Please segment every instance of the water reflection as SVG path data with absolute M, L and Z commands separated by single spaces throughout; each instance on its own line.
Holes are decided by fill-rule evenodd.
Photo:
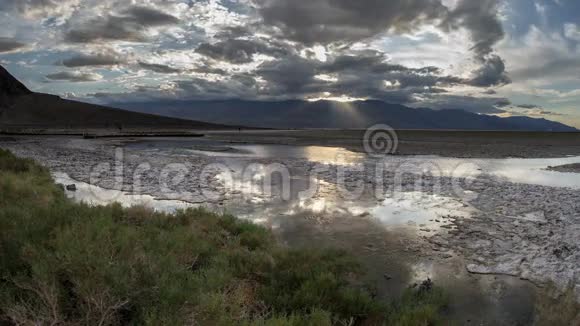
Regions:
M 452 219 L 469 217 L 473 209 L 460 201 L 449 197 L 442 196 L 435 194 L 429 194 L 418 192 L 407 192 L 393 195 L 387 198 L 378 206 L 371 211 L 372 215 L 386 225 L 391 226 L 397 226 L 404 225 L 417 226 L 427 232 L 439 231 L 442 227 L 450 227 Z
M 428 171 L 434 175 L 442 176 L 476 178 L 482 175 L 491 175 L 506 181 L 516 183 L 557 187 L 565 187 L 575 189 L 580 189 L 580 173 L 563 173 L 545 170 L 550 166 L 556 166 L 576 163 L 580 163 L 580 156 L 572 157 L 548 159 L 522 159 L 518 158 L 502 159 L 481 159 L 447 158 L 432 156 L 413 156 L 415 157 L 397 158 L 390 158 L 385 161 L 385 164 L 399 168 L 406 172 L 418 174 L 424 173 Z
M 283 160 L 284 159 L 303 159 L 314 163 L 331 164 L 335 164 L 339 163 L 338 158 L 342 164 L 352 164 L 364 161 L 366 157 L 364 154 L 354 152 L 338 147 L 312 146 L 302 146 L 271 144 L 265 145 L 243 144 L 234 144 L 216 141 L 200 139 L 189 140 L 165 138 L 167 139 L 150 140 L 127 144 L 125 147 L 131 149 L 165 152 L 169 151 L 176 153 L 222 158 L 271 158 Z
M 180 209 L 186 209 L 195 206 L 192 204 L 175 200 L 157 200 L 155 197 L 147 195 L 136 195 L 127 193 L 122 191 L 106 189 L 75 180 L 63 173 L 53 173 L 53 178 L 55 182 L 65 185 L 69 185 L 74 184 L 76 187 L 76 191 L 66 191 L 66 195 L 73 200 L 96 206 L 103 205 L 107 205 L 115 202 L 120 204 L 124 207 L 141 206 L 147 207 L 161 212 L 172 213 Z

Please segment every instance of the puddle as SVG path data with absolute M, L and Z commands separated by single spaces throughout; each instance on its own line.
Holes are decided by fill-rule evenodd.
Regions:
M 226 157 L 233 158 L 261 158 L 286 159 L 290 158 L 297 159 L 303 159 L 311 162 L 325 164 L 336 164 L 339 160 L 343 164 L 352 164 L 365 161 L 365 154 L 357 153 L 338 147 L 310 146 L 274 145 L 234 144 L 201 139 L 197 140 L 167 139 L 158 139 L 160 140 L 143 141 L 127 144 L 125 147 L 129 149 L 134 149 L 154 151 L 179 151 L 183 154 L 201 155 L 211 157 L 222 158 Z
M 435 176 L 461 177 L 474 178 L 483 175 L 491 175 L 513 183 L 580 189 L 580 173 L 564 173 L 545 170 L 550 166 L 557 166 L 576 163 L 580 163 L 580 156 L 562 158 L 542 159 L 521 159 L 517 158 L 503 159 L 481 159 L 447 158 L 431 156 L 415 156 L 404 158 L 388 158 L 385 162 L 387 167 L 395 168 L 400 173 L 412 173 L 419 174 L 428 171 Z
M 428 233 L 435 232 L 443 228 L 451 228 L 451 222 L 456 218 L 463 218 L 470 217 L 472 209 L 460 201 L 447 197 L 437 195 L 418 192 L 399 193 L 387 198 L 378 206 L 371 211 L 372 216 L 376 217 L 382 223 L 388 226 L 400 226 L 404 225 L 418 227 L 422 231 Z
M 76 184 L 77 191 L 66 191 L 66 196 L 78 202 L 83 202 L 89 205 L 106 205 L 117 202 L 124 207 L 143 206 L 153 209 L 160 212 L 172 213 L 177 210 L 195 207 L 195 205 L 181 201 L 171 200 L 157 200 L 153 197 L 148 195 L 139 195 L 129 194 L 123 191 L 111 190 L 92 185 L 72 179 L 66 173 L 53 173 L 53 178 L 57 184 L 59 183 L 65 185 Z

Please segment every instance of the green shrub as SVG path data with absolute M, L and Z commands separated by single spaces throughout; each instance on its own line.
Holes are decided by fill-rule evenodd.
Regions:
M 291 250 L 278 245 L 269 230 L 227 215 L 219 215 L 199 209 L 191 209 L 171 215 L 156 213 L 142 207 L 124 209 L 118 204 L 96 207 L 70 202 L 53 182 L 48 171 L 28 160 L 22 160 L 5 151 L 0 152 L 0 323 L 17 324 L 163 325 L 184 324 L 215 325 L 348 325 L 353 324 L 381 325 L 390 322 L 400 325 L 424 325 L 436 323 L 443 305 L 437 291 L 407 296 L 400 303 L 387 305 L 376 301 L 356 282 L 361 270 L 354 260 L 344 252 L 332 250 Z

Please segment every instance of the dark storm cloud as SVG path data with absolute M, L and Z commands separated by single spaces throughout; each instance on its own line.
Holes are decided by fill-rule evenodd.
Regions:
M 203 64 L 191 70 L 193 72 L 203 74 L 204 74 L 227 75 L 228 73 L 224 69 L 212 67 L 211 64 Z
M 473 49 L 480 59 L 493 52 L 494 45 L 504 37 L 504 31 L 498 16 L 498 0 L 460 0 L 456 7 L 452 9 L 445 7 L 440 0 L 357 0 L 311 0 L 307 1 L 285 0 L 254 0 L 265 24 L 280 28 L 284 36 L 295 41 L 307 44 L 357 41 L 388 31 L 400 32 L 412 30 L 425 23 L 440 22 L 440 26 L 447 30 L 465 27 L 470 33 L 474 44 Z
M 450 12 L 447 18 L 442 25 L 446 29 L 466 28 L 471 34 L 471 39 L 474 44 L 472 48 L 475 54 L 475 58 L 482 66 L 473 72 L 471 86 L 484 87 L 507 84 L 512 82 L 507 75 L 504 62 L 500 57 L 494 54 L 494 47 L 505 35 L 502 24 L 498 16 L 498 12 L 499 0 L 461 0 L 455 9 Z
M 236 39 L 238 38 L 252 36 L 253 32 L 252 28 L 249 24 L 248 26 L 226 26 L 216 34 L 216 38 L 221 39 L 227 40 L 228 39 Z
M 505 63 L 499 56 L 495 55 L 490 55 L 483 62 L 481 67 L 474 71 L 471 81 L 469 83 L 470 85 L 478 87 L 487 87 L 492 86 L 509 84 L 511 81 L 505 70 Z
M 58 63 L 67 67 L 72 67 L 95 66 L 112 66 L 121 64 L 126 62 L 122 59 L 119 54 L 112 52 L 105 52 L 107 53 L 85 54 L 80 54 L 76 56 L 64 60 Z
M 481 87 L 506 84 L 510 82 L 502 59 L 494 54 L 494 47 L 505 35 L 501 22 L 498 17 L 498 0 L 460 0 L 455 8 L 447 8 L 438 0 L 393 0 L 389 1 L 377 0 L 312 0 L 306 1 L 284 0 L 254 0 L 265 24 L 278 27 L 282 33 L 278 36 L 310 46 L 314 44 L 349 43 L 362 40 L 387 32 L 398 32 L 411 30 L 425 23 L 434 23 L 446 31 L 463 28 L 469 31 L 473 45 L 472 49 L 477 62 L 482 65 L 473 74 L 471 85 Z M 396 67 L 381 67 L 391 69 Z
M 267 81 L 267 86 L 271 93 L 308 95 L 321 94 L 327 92 L 336 96 L 345 95 L 356 97 L 384 98 L 384 94 L 394 95 L 395 91 L 405 95 L 397 97 L 408 100 L 412 94 L 421 93 L 440 93 L 445 91 L 437 86 L 446 86 L 464 83 L 463 79 L 452 76 L 441 75 L 441 71 L 437 67 L 411 68 L 388 63 L 384 54 L 376 51 L 367 51 L 360 53 L 344 54 L 329 58 L 327 63 L 295 56 L 287 57 L 283 59 L 264 63 L 258 69 L 256 74 Z M 330 81 L 316 77 L 320 75 L 326 75 L 336 80 Z M 389 82 L 391 87 L 386 86 Z
M 118 15 L 110 15 L 104 18 L 99 18 L 85 23 L 86 27 L 82 27 L 78 29 L 72 29 L 67 32 L 65 36 L 66 41 L 74 43 L 86 43 L 103 40 L 123 40 L 141 42 L 146 40 L 144 33 L 148 28 L 158 26 L 177 24 L 180 20 L 173 16 L 153 8 L 134 6 L 123 11 Z
M 364 51 L 366 52 L 338 56 L 326 63 L 321 65 L 319 69 L 319 73 L 325 73 L 336 74 L 340 79 L 349 78 L 357 78 L 361 83 L 367 80 L 376 80 L 382 82 L 387 81 L 399 85 L 400 88 L 425 87 L 432 87 L 438 85 L 450 85 L 464 83 L 463 79 L 452 76 L 444 76 L 439 68 L 430 66 L 418 68 L 410 68 L 397 64 L 392 64 L 388 62 L 384 53 L 373 51 Z
M 139 62 L 139 66 L 144 69 L 145 69 L 159 73 L 166 74 L 172 74 L 181 72 L 181 70 L 176 68 L 161 64 L 155 64 L 143 62 Z
M 516 106 L 519 108 L 528 109 L 540 108 L 540 106 L 533 104 L 521 104 Z
M 295 56 L 291 56 L 278 60 L 266 62 L 259 66 L 256 72 L 257 78 L 265 81 L 265 85 L 260 88 L 260 94 L 265 97 L 284 98 L 310 98 L 334 96 L 347 96 L 357 98 L 365 98 L 378 99 L 394 103 L 407 103 L 414 102 L 418 95 L 429 94 L 441 94 L 447 91 L 439 86 L 447 86 L 465 82 L 462 78 L 442 75 L 440 70 L 434 67 L 412 68 L 387 63 L 385 54 L 375 51 L 364 51 L 330 57 L 326 62 Z
M 385 62 L 385 55 L 376 51 L 369 51 L 364 55 L 342 55 L 337 57 L 329 63 L 323 65 L 321 68 L 325 73 L 335 73 L 347 71 L 356 72 L 363 70 L 364 71 L 376 73 L 386 73 L 398 71 L 406 71 L 409 69 L 401 65 L 395 65 Z
M 461 0 L 455 9 L 449 13 L 449 15 L 444 23 L 449 28 L 457 28 L 462 27 L 467 29 L 471 34 L 471 39 L 474 44 L 473 49 L 479 59 L 483 60 L 488 55 L 493 52 L 493 48 L 505 35 L 501 22 L 498 17 L 498 10 L 499 0 Z
M 208 99 L 255 99 L 259 98 L 258 89 L 253 76 L 242 74 L 241 75 L 235 76 L 227 80 L 216 81 L 212 81 L 201 78 L 195 78 L 188 80 L 180 80 L 175 82 L 177 92 L 181 98 Z
M 101 79 L 100 75 L 92 73 L 74 72 L 60 72 L 58 73 L 50 74 L 46 76 L 47 79 L 53 81 L 58 81 L 79 82 L 86 82 L 97 81 Z
M 253 61 L 253 56 L 257 54 L 262 54 L 276 57 L 289 55 L 289 50 L 280 45 L 275 46 L 259 40 L 229 39 L 228 40 L 220 41 L 214 44 L 204 43 L 198 46 L 196 52 L 218 61 L 224 61 L 237 64 L 249 63 Z
M 267 81 L 271 93 L 278 94 L 300 94 L 307 93 L 316 84 L 322 84 L 314 78 L 317 73 L 317 62 L 297 56 L 293 56 L 280 60 L 262 63 L 256 73 Z
M 495 100 L 494 106 L 497 107 L 501 107 L 501 108 L 510 106 L 513 104 L 507 99 L 498 99 L 500 100 Z
M 0 53 L 4 52 L 8 52 L 16 50 L 22 48 L 26 46 L 26 44 L 22 43 L 11 38 L 0 37 Z
M 144 26 L 161 26 L 166 25 L 175 24 L 179 23 L 179 19 L 172 15 L 163 12 L 156 9 L 146 7 L 138 6 L 133 6 L 124 12 L 126 19 L 131 20 Z
M 413 29 L 424 22 L 446 17 L 447 10 L 439 0 L 393 0 L 389 1 L 379 0 L 311 0 L 307 1 L 285 0 L 254 0 L 265 23 L 280 28 L 284 36 L 289 39 L 307 44 L 342 42 L 350 42 L 370 37 L 386 31 L 393 30 L 401 31 Z

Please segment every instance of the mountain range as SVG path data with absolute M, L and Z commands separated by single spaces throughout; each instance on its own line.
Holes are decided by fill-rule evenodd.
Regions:
M 457 130 L 496 130 L 519 131 L 546 131 L 569 132 L 577 131 L 577 129 L 558 122 L 521 116 L 503 118 L 496 116 L 471 113 L 463 110 L 434 110 L 426 108 L 410 108 L 402 105 L 373 100 L 350 102 L 318 101 L 313 102 L 309 101 L 295 100 L 270 102 L 262 101 L 229 100 L 215 101 L 176 101 L 155 101 L 139 103 L 112 103 L 108 105 L 138 112 L 153 114 L 160 114 L 177 118 L 192 119 L 214 123 L 230 125 L 241 125 L 249 127 L 290 129 L 317 128 L 360 129 L 377 124 L 386 124 L 396 129 L 434 129 Z

